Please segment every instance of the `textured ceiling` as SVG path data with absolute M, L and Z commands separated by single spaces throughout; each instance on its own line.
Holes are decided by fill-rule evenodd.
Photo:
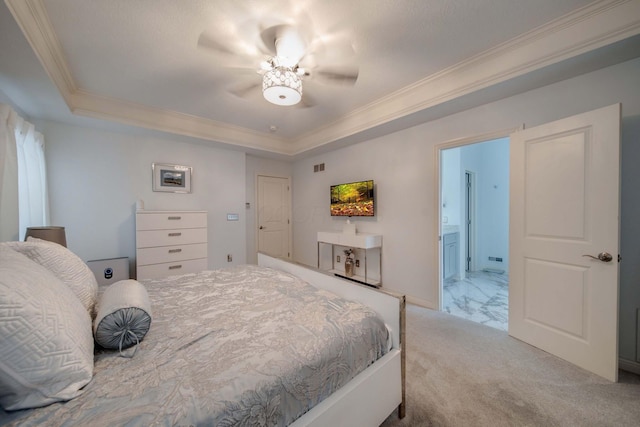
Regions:
M 33 25 L 21 23 L 30 43 L 34 46 L 33 34 L 40 31 L 45 34 L 44 40 L 58 56 L 54 64 L 67 73 L 67 88 L 70 94 L 76 92 L 144 108 L 150 111 L 173 112 L 212 121 L 212 127 L 222 124 L 247 130 L 258 137 L 272 138 L 274 143 L 293 144 L 309 135 L 413 85 L 567 14 L 593 3 L 588 0 L 294 0 L 134 0 L 85 1 L 77 0 L 30 0 L 29 4 L 42 7 L 44 19 L 35 19 Z M 300 25 L 325 47 L 324 54 L 317 56 L 318 66 L 339 68 L 343 64 L 357 64 L 360 73 L 354 86 L 330 84 L 312 75 L 303 81 L 305 95 L 313 106 L 306 108 L 273 106 L 263 99 L 259 88 L 245 90 L 262 82 L 255 70 L 266 56 L 255 53 L 257 28 L 281 21 Z M 10 11 L 2 6 L 1 48 L 12 49 L 25 44 L 16 33 L 17 25 L 6 25 Z M 197 46 L 199 36 L 206 31 L 235 54 L 227 54 Z M 0 64 L 0 85 L 22 84 L 18 71 Z M 58 119 L 27 102 L 24 108 L 37 116 Z M 347 43 L 353 47 L 356 56 L 345 55 L 340 49 Z M 108 118 L 109 114 L 102 112 L 92 116 Z M 2 88 L 6 94 L 15 93 L 13 88 Z M 10 8 L 19 1 L 7 0 Z M 68 105 L 72 102 L 71 96 L 65 96 Z M 4 46 L 13 38 L 12 46 Z

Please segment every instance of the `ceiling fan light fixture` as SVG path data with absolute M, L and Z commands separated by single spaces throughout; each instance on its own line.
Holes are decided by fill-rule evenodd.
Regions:
M 297 104 L 301 100 L 302 92 L 302 80 L 291 67 L 278 66 L 270 70 L 265 72 L 263 76 L 263 95 L 266 100 L 274 104 L 284 106 L 289 106 Z

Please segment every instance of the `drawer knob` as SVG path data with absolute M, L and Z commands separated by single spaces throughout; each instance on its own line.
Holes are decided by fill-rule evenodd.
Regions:
M 179 253 L 183 250 L 181 249 L 170 249 L 169 248 L 168 253 Z
M 172 233 L 168 233 L 168 236 L 171 237 L 176 237 L 181 236 L 182 233 L 180 232 L 176 232 Z
M 173 270 L 182 268 L 182 265 L 172 265 L 174 266 L 169 266 L 169 270 Z
M 181 220 L 181 216 L 170 216 L 169 215 L 168 220 Z

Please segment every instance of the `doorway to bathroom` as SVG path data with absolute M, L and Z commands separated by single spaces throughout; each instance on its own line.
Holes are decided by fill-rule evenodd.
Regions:
M 447 148 L 441 151 L 440 163 L 440 218 L 442 253 L 441 276 L 441 307 L 442 311 L 502 330 L 508 330 L 509 224 L 509 137 Z

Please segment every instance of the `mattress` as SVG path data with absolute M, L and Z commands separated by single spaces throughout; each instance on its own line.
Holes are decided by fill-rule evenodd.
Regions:
M 44 408 L 0 414 L 0 424 L 27 426 L 54 425 L 58 426 L 85 425 L 97 426 L 208 425 L 222 426 L 253 425 L 285 426 L 291 423 L 386 353 L 390 345 L 389 334 L 381 318 L 368 307 L 316 288 L 287 273 L 259 266 L 247 265 L 143 282 L 148 291 L 154 315 L 150 330 L 132 359 L 120 358 L 117 351 L 96 351 L 94 377 L 80 396 L 68 402 L 54 404 Z

